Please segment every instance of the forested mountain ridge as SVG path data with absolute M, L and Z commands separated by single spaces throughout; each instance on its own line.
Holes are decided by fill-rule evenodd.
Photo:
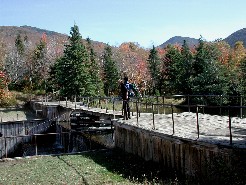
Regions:
M 17 35 L 19 34 L 24 37 L 27 36 L 27 38 L 29 42 L 31 45 L 35 45 L 35 43 L 39 42 L 40 39 L 43 34 L 46 34 L 48 39 L 51 40 L 55 39 L 56 38 L 58 40 L 67 40 L 68 35 L 58 33 L 56 32 L 46 30 L 28 26 L 19 26 L 21 27 L 13 26 L 0 26 L 0 41 L 5 43 L 8 46 L 14 45 L 15 40 Z
M 164 48 L 169 44 L 173 45 L 175 44 L 182 45 L 185 39 L 189 47 L 193 47 L 197 45 L 199 39 L 191 38 L 190 37 L 174 36 L 166 41 L 162 44 L 157 47 Z M 246 46 L 246 28 L 244 28 L 237 31 L 236 31 L 227 37 L 223 39 L 226 42 L 232 47 L 234 47 L 234 46 L 237 41 L 242 41 L 244 45 L 245 48 Z
M 225 41 L 232 47 L 234 46 L 237 41 L 242 41 L 244 45 L 245 48 L 246 46 L 246 28 L 242 28 L 244 29 L 241 29 L 237 31 L 236 31 L 230 35 L 226 38 L 223 40 Z
M 184 40 L 186 40 L 187 43 L 189 47 L 193 47 L 198 44 L 198 39 L 187 37 L 175 36 L 171 38 L 162 44 L 157 47 L 164 48 L 168 45 L 171 44 L 169 45 L 179 44 L 177 45 L 182 45 Z

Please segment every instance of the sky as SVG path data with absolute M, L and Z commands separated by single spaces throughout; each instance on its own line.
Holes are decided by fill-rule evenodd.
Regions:
M 190 37 L 199 39 L 201 35 L 205 40 L 210 41 L 221 38 L 225 38 L 239 29 L 246 28 L 246 0 L 0 0 L 0 26 L 21 26 L 26 25 L 61 33 L 69 34 L 71 28 L 74 24 L 78 25 L 81 34 L 83 38 L 89 38 L 92 40 L 106 43 L 113 46 L 118 46 L 124 42 L 136 42 L 141 46 L 147 48 L 160 45 L 172 37 L 177 36 Z

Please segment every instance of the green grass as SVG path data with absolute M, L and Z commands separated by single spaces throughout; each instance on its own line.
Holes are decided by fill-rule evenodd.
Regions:
M 174 177 L 172 178 L 152 164 L 149 164 L 138 158 L 132 155 L 124 154 L 122 152 L 114 150 L 100 150 L 102 151 L 86 152 L 81 154 L 71 155 L 49 156 L 18 159 L 11 161 L 0 162 L 0 184 L 87 184 L 91 185 L 106 184 L 178 184 Z

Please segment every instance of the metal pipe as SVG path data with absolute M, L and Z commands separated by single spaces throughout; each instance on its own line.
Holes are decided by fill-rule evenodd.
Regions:
M 230 141 L 230 145 L 232 145 L 232 136 L 231 125 L 231 121 L 230 110 L 230 106 L 228 106 L 228 111 L 229 123 L 229 127 Z
M 196 106 L 196 110 L 197 124 L 197 129 L 198 139 L 199 137 L 199 125 L 198 118 L 199 120 L 198 115 L 198 106 Z
M 37 155 L 38 154 L 37 147 L 36 134 L 35 136 L 35 154 Z
M 74 99 L 75 105 L 75 110 L 76 108 L 76 100 L 77 102 L 76 98 L 76 94 Z
M 146 99 L 146 114 L 147 112 L 147 97 Z
M 115 120 L 115 100 L 113 98 L 113 116 Z
M 174 121 L 173 108 L 173 104 L 171 104 L 172 115 L 173 129 L 173 136 L 175 132 L 175 129 L 174 124 L 175 126 Z
M 155 126 L 154 113 L 154 106 L 152 102 L 152 111 L 153 123 L 153 128 L 155 131 Z
M 107 103 L 108 100 L 106 98 L 106 114 L 108 111 L 108 101 Z
M 190 114 L 190 95 L 188 93 L 188 111 Z
M 222 105 L 222 94 L 220 97 L 220 105 L 221 107 Z M 221 117 L 222 114 L 222 110 L 220 106 L 220 115 Z
M 136 106 L 137 116 L 137 126 L 138 124 L 138 115 L 139 117 L 138 110 L 138 102 L 136 102 Z
M 163 103 L 164 115 L 165 113 L 165 94 L 163 97 Z
M 138 106 L 139 104 L 138 111 L 139 116 L 140 118 L 141 106 L 141 101 L 140 103 L 138 98 L 137 102 L 138 100 Z
M 157 104 L 159 104 L 159 99 L 157 95 Z M 158 107 L 158 115 L 159 113 L 159 105 L 157 105 Z
M 7 143 L 6 139 L 8 138 L 4 137 L 5 141 L 5 158 L 7 158 L 8 154 L 7 147 Z
M 241 105 L 240 110 L 240 118 L 243 118 L 243 107 L 242 109 L 243 102 L 243 98 L 241 94 L 240 97 L 240 107 Z

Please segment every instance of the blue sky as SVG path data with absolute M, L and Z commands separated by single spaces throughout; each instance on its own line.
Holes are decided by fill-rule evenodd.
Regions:
M 179 36 L 199 38 L 201 34 L 203 38 L 210 41 L 220 38 L 224 38 L 228 36 L 239 29 L 246 28 L 246 0 L 0 0 L 0 26 L 18 26 L 27 25 L 62 33 L 69 34 L 71 28 L 75 23 L 79 26 L 80 32 L 83 38 L 90 37 L 92 40 L 99 41 L 113 45 L 118 45 L 124 42 L 136 42 L 145 47 L 157 46 L 174 36 Z

